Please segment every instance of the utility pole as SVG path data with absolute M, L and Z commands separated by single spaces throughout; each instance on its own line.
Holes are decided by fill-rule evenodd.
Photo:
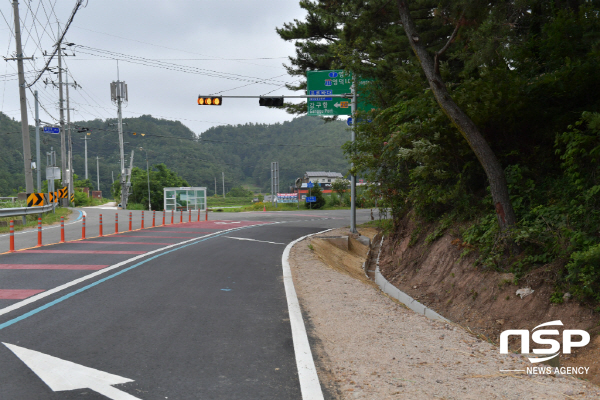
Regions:
M 120 177 L 121 183 L 121 208 L 126 209 L 128 193 L 127 187 L 125 166 L 124 151 L 122 113 L 122 105 L 123 101 L 128 101 L 127 86 L 123 81 L 118 80 L 111 83 L 111 100 L 118 106 L 118 128 L 121 163 L 121 173 Z
M 69 89 L 68 74 L 66 74 L 66 86 L 67 118 L 68 140 L 68 196 L 67 203 L 70 204 L 72 194 L 74 190 L 73 184 L 73 180 L 74 172 L 73 174 L 72 155 L 72 140 L 71 135 L 70 112 L 69 93 Z
M 224 176 L 224 172 L 222 172 L 222 176 L 223 188 L 223 198 L 225 198 L 225 187 Z
M 40 139 L 39 130 L 40 126 L 39 113 L 38 90 L 34 91 L 35 105 L 35 119 L 36 125 L 35 129 L 36 137 L 36 158 L 37 180 L 37 193 L 41 193 L 42 189 L 41 180 L 41 171 L 40 148 Z
M 99 158 L 98 156 L 96 157 L 97 161 L 97 190 L 100 191 L 100 183 L 99 166 Z
M 146 152 L 147 173 L 147 177 L 148 193 L 148 206 L 149 206 L 148 210 L 150 211 L 152 210 L 151 206 L 151 202 L 150 195 L 151 197 L 150 187 L 149 172 L 149 168 L 148 151 L 142 147 L 138 148 L 142 151 L 142 150 Z
M 90 139 L 92 138 L 86 137 L 91 134 L 88 131 L 87 135 L 81 140 L 84 140 L 85 145 L 84 150 L 84 158 L 85 164 L 84 162 L 85 168 L 85 178 L 87 181 L 88 177 L 88 170 L 87 143 L 88 140 L 92 140 Z
M 27 193 L 32 193 L 34 190 L 33 184 L 32 165 L 28 119 L 27 111 L 23 59 L 25 59 L 23 55 L 21 39 L 20 24 L 18 0 L 13 0 L 16 47 L 16 58 L 12 58 L 11 60 L 17 59 L 18 71 L 18 76 L 20 99 L 21 118 L 24 167 L 26 190 Z M 33 59 L 30 57 L 26 59 Z
M 130 166 L 127 172 L 127 179 L 126 183 L 127 195 L 128 197 L 130 186 L 131 188 L 131 176 L 133 165 L 134 154 L 134 150 L 132 150 L 131 153 L 130 162 Z
M 64 101 L 63 93 L 62 70 L 62 42 L 57 43 L 58 47 L 57 55 L 58 57 L 58 66 L 59 88 L 60 129 L 61 145 L 61 170 L 62 184 L 64 188 L 67 179 L 67 155 L 65 137 Z M 64 206 L 68 205 L 69 199 L 62 199 L 62 205 Z M 60 26 L 58 34 L 60 38 Z
M 351 216 L 350 233 L 357 233 L 356 224 L 356 176 L 353 174 L 351 174 Z M 351 111 L 351 115 L 354 122 L 351 129 L 351 140 L 354 144 L 356 137 L 355 130 L 356 120 L 355 116 L 357 105 L 357 98 L 356 91 L 357 87 L 356 78 L 356 74 L 353 74 L 352 91 Z M 354 167 L 353 161 L 351 164 L 351 171 Z

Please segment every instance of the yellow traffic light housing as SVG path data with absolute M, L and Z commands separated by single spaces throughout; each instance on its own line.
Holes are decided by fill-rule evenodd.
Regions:
M 198 98 L 198 105 L 211 105 L 220 106 L 222 103 L 222 97 L 220 96 L 204 96 L 200 95 Z

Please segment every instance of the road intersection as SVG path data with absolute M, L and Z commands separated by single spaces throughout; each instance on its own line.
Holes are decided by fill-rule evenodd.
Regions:
M 149 229 L 129 231 L 127 211 L 118 211 L 120 233 L 81 241 L 81 223 L 67 224 L 67 242 L 0 255 L 0 343 L 0 398 L 29 399 L 118 399 L 302 399 L 295 348 L 297 340 L 293 337 L 282 273 L 282 254 L 288 243 L 302 236 L 331 228 L 349 225 L 348 211 L 294 212 L 220 213 L 206 221 L 169 224 Z M 112 210 L 85 209 L 89 233 L 98 228 L 94 223 L 100 213 Z M 35 232 L 21 234 L 22 248 L 35 243 Z M 359 221 L 366 221 L 369 211 L 359 211 Z M 7 240 L 0 236 L 0 247 Z

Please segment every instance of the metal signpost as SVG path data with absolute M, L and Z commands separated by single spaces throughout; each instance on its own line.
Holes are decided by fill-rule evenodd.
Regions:
M 311 202 L 316 202 L 316 197 L 312 197 L 311 194 L 311 190 L 314 186 L 314 185 L 310 180 L 307 184 L 307 188 L 309 188 L 309 195 L 306 199 L 306 202 L 313 203 Z M 309 204 L 309 208 L 312 209 L 312 204 Z M 308 201 L 309 198 L 315 200 Z
M 323 96 L 309 98 L 307 102 L 308 111 L 308 115 L 324 116 L 347 115 L 351 116 L 347 125 L 352 126 L 351 141 L 355 142 L 355 131 L 351 121 L 355 118 L 358 98 L 357 89 L 355 80 L 351 73 L 343 70 L 327 70 L 323 71 L 307 71 L 307 94 Z M 353 173 L 351 176 L 351 222 L 350 231 L 356 234 L 356 178 Z M 351 93 L 351 101 L 345 101 L 342 99 L 335 99 L 330 96 L 349 92 Z M 366 103 L 360 106 L 362 111 L 368 111 L 374 107 Z M 361 80 L 361 85 L 369 83 L 369 80 Z M 353 168 L 353 162 L 350 167 Z
M 271 165 L 271 200 L 273 204 L 274 202 L 276 209 L 277 207 L 277 195 L 279 191 L 279 169 L 278 162 L 272 162 Z

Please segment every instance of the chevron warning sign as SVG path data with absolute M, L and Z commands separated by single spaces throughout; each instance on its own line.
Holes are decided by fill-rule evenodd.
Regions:
M 48 203 L 54 203 L 58 202 L 58 197 L 57 192 L 49 192 L 48 195 Z
M 60 198 L 67 198 L 68 196 L 68 187 L 64 187 L 64 188 L 58 190 L 59 199 Z
M 27 207 L 32 207 L 43 206 L 44 204 L 44 194 L 42 193 L 28 193 L 27 198 Z
M 73 203 L 74 203 L 75 197 L 73 192 L 71 195 L 70 201 Z

